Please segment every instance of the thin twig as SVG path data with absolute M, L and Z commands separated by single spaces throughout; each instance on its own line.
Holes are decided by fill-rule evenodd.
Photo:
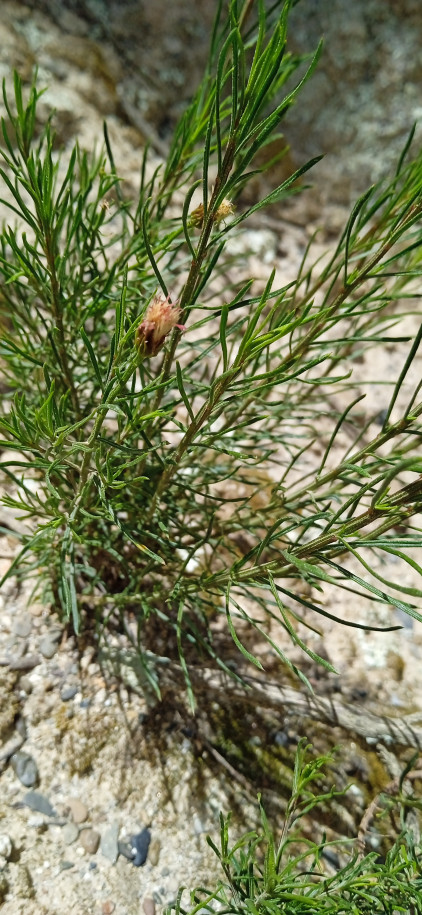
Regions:
M 374 743 L 378 741 L 422 749 L 422 728 L 413 722 L 413 715 L 394 718 L 388 715 L 381 715 L 367 710 L 360 706 L 353 706 L 335 700 L 318 697 L 310 692 L 306 693 L 271 682 L 260 683 L 257 679 L 247 676 L 242 677 L 248 688 L 245 690 L 223 673 L 205 669 L 201 671 L 197 669 L 191 671 L 191 681 L 212 691 L 223 692 L 230 699 L 235 697 L 258 706 L 282 709 L 285 715 L 296 715 L 327 723 L 333 727 L 339 727 L 369 739 Z

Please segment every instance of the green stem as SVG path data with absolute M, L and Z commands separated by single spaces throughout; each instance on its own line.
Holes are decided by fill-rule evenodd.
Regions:
M 382 530 L 390 529 L 409 517 L 409 506 L 415 503 L 422 496 L 422 475 L 418 480 L 402 489 L 391 497 L 389 507 L 384 509 L 370 508 L 359 516 L 347 522 L 335 533 L 323 535 L 298 548 L 294 552 L 295 558 L 303 560 L 319 559 L 322 551 L 328 556 L 347 551 L 343 541 L 348 537 L 377 520 L 382 518 L 389 519 L 388 527 L 382 526 Z M 259 566 L 240 570 L 237 574 L 233 574 L 232 570 L 225 570 L 212 576 L 203 582 L 204 589 L 210 585 L 217 585 L 222 588 L 230 582 L 234 584 L 250 582 L 256 584 L 260 581 L 265 581 L 268 572 L 275 576 L 286 576 L 293 573 L 297 575 L 297 567 L 287 559 L 283 558 L 270 561 Z M 370 543 L 370 537 L 365 541 Z
M 207 251 L 208 245 L 215 222 L 215 205 L 217 198 L 228 179 L 234 162 L 236 147 L 236 139 L 234 135 L 229 141 L 222 165 L 221 172 L 217 176 L 200 238 L 198 244 L 195 257 L 192 261 L 187 279 L 179 301 L 179 306 L 182 310 L 181 321 L 182 325 L 186 320 L 189 312 L 189 307 L 201 276 L 201 270 Z M 164 358 L 159 381 L 166 381 L 169 377 L 179 339 L 181 334 L 180 330 L 174 329 L 169 347 Z M 160 388 L 157 393 L 152 406 L 152 412 L 159 408 L 163 394 L 164 388 Z
M 150 509 L 147 515 L 146 522 L 147 524 L 153 516 L 160 498 L 161 494 L 165 491 L 173 477 L 177 472 L 182 459 L 200 429 L 209 418 L 215 405 L 231 382 L 234 372 L 226 374 L 225 378 L 220 380 L 216 385 L 210 396 L 190 425 L 175 452 L 171 463 L 163 470 L 151 503 Z
M 389 440 L 406 432 L 407 428 L 413 423 L 415 418 L 422 414 L 422 403 L 412 413 L 411 419 L 403 418 L 367 444 L 354 455 L 338 465 L 332 470 L 327 472 L 324 476 L 316 478 L 315 482 L 305 486 L 296 492 L 293 491 L 289 499 L 284 502 L 285 506 L 295 503 L 303 497 L 316 490 L 335 479 L 340 478 L 342 473 L 350 469 L 350 465 L 354 465 L 359 464 L 364 457 L 371 455 Z
M 389 252 L 397 240 L 406 229 L 406 222 L 412 224 L 415 213 L 419 210 L 422 214 L 422 206 L 419 205 L 414 207 L 410 214 L 406 215 L 396 229 L 394 234 L 382 246 L 380 250 L 370 261 L 367 267 L 363 269 L 364 256 L 362 256 L 357 267 L 358 271 L 362 269 L 362 274 L 359 272 L 359 278 L 345 288 L 346 294 L 355 289 L 357 285 L 360 285 L 363 273 L 368 274 L 368 266 L 370 271 L 388 251 Z M 343 254 L 342 250 L 338 250 L 331 259 L 318 278 L 296 305 L 296 311 L 302 311 L 307 302 L 312 302 L 316 294 L 324 285 L 329 277 L 336 273 L 337 278 L 343 267 Z M 360 244 L 368 244 L 373 237 L 377 238 L 377 233 L 382 229 L 382 219 L 366 232 L 361 240 Z M 293 300 L 296 296 L 296 292 L 293 293 Z
M 51 284 L 51 305 L 58 336 L 58 352 L 62 370 L 67 387 L 70 393 L 73 408 L 78 421 L 82 415 L 78 397 L 68 359 L 61 301 L 60 287 L 57 276 L 55 265 L 55 259 L 51 244 L 51 237 L 49 227 L 44 227 L 45 237 L 45 251 Z
M 80 471 L 78 487 L 68 513 L 73 521 L 76 516 L 84 489 L 88 480 L 90 464 L 96 441 L 106 417 L 108 410 L 108 403 L 116 397 L 122 390 L 133 373 L 135 369 L 137 359 L 137 355 L 131 362 L 129 366 L 124 373 L 118 385 L 117 390 L 113 389 L 109 394 L 107 401 L 101 404 L 91 433 L 87 441 L 81 466 Z

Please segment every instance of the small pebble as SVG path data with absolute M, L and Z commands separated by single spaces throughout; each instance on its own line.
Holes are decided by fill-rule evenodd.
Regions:
M 9 835 L 3 832 L 0 836 L 0 855 L 7 861 L 9 861 L 11 857 L 13 849 L 13 844 L 11 839 Z
M 196 835 L 199 835 L 206 831 L 206 828 L 201 819 L 196 813 L 193 817 L 193 828 Z
M 47 659 L 49 659 L 53 657 L 57 650 L 58 646 L 57 640 L 52 638 L 48 635 L 42 638 L 39 645 L 39 649 L 42 655 Z
M 119 823 L 113 823 L 110 827 L 106 829 L 101 838 L 101 851 L 104 857 L 108 859 L 113 864 L 115 864 L 117 860 L 119 852 L 118 843 L 119 827 Z
M 28 642 L 25 640 L 15 636 L 12 640 L 8 640 L 5 647 L 8 656 L 9 666 L 21 661 L 27 653 L 28 647 Z
M 118 841 L 118 850 L 119 854 L 126 858 L 128 860 L 132 861 L 134 856 L 133 850 L 131 846 L 127 843 L 123 841 Z
M 74 867 L 74 863 L 69 861 L 63 860 L 59 863 L 60 872 L 61 871 L 63 871 L 68 870 Z
M 2 631 L 5 633 L 10 633 L 12 628 L 12 618 L 10 614 L 8 613 L 2 613 Z M 0 600 L 2 600 L 1 596 Z
M 31 809 L 50 817 L 55 817 L 56 815 L 54 809 L 47 798 L 39 792 L 33 791 L 28 791 L 23 799 L 23 803 Z
M 30 634 L 32 630 L 32 619 L 30 613 L 23 613 L 19 618 L 14 621 L 13 626 L 13 633 L 17 636 L 23 638 L 27 638 Z
M 102 903 L 102 915 L 112 915 L 115 909 L 115 903 L 109 900 L 108 900 Z
M 63 702 L 69 701 L 75 697 L 79 690 L 79 686 L 70 686 L 62 688 L 60 695 Z
M 26 787 L 31 787 L 37 784 L 38 780 L 38 770 L 34 759 L 28 754 L 23 751 L 17 751 L 11 758 L 10 762 L 14 772 L 21 783 Z
M 8 667 L 12 670 L 30 670 L 32 669 L 41 663 L 38 655 L 26 655 L 23 657 L 10 659 L 8 663 Z
M 35 813 L 28 816 L 27 823 L 28 828 L 37 830 L 38 834 L 42 834 L 48 830 L 48 822 L 46 822 L 45 816 L 39 813 Z
M 179 879 L 176 876 L 167 882 L 166 891 L 170 896 L 172 900 L 175 900 L 179 889 L 180 883 Z
M 42 616 L 43 612 L 44 612 L 45 608 L 42 604 L 35 602 L 29 606 L 29 611 L 33 617 L 38 617 Z
M 155 915 L 155 908 L 156 908 L 154 900 L 150 897 L 146 897 L 143 901 L 143 908 L 145 915 Z
M 32 692 L 33 686 L 33 685 L 30 679 L 27 675 L 24 675 L 20 677 L 19 682 L 19 688 L 28 695 Z
M 363 792 L 359 786 L 355 784 L 351 784 L 348 789 L 349 795 L 352 795 L 354 799 L 360 807 L 364 808 L 365 804 L 365 797 Z
M 379 426 L 383 426 L 388 414 L 388 413 L 387 409 L 382 409 L 374 418 L 374 422 Z
M 23 740 L 27 740 L 27 731 L 25 719 L 21 716 L 16 720 L 15 727 L 17 732 Z
M 395 616 L 398 624 L 399 624 L 406 630 L 412 630 L 414 625 L 414 620 L 403 610 L 401 608 L 395 607 Z
M 73 821 L 78 824 L 85 822 L 87 820 L 89 812 L 87 806 L 83 802 L 76 798 L 69 798 L 66 802 L 71 812 Z
M 130 838 L 130 843 L 135 851 L 134 857 L 132 859 L 134 866 L 139 867 L 145 863 L 147 858 L 151 838 L 151 834 L 149 828 L 144 828 L 141 832 L 135 835 Z
M 63 840 L 64 844 L 68 846 L 74 843 L 79 835 L 79 829 L 77 825 L 73 822 L 68 822 L 62 829 L 61 833 Z
M 284 748 L 288 747 L 289 743 L 289 737 L 285 731 L 277 731 L 274 736 L 274 741 L 275 745 Z
M 91 854 L 95 854 L 97 852 L 100 842 L 100 835 L 94 829 L 88 828 L 81 831 L 79 838 L 80 843 L 87 853 Z

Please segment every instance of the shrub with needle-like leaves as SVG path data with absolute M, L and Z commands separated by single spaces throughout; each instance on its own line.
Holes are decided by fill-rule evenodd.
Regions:
M 38 89 L 35 83 L 26 93 L 17 74 L 13 93 L 4 85 L 0 176 L 10 217 L 0 236 L 1 366 L 4 378 L 0 422 L 2 446 L 10 455 L 0 465 L 9 487 L 3 503 L 28 519 L 29 530 L 7 575 L 36 575 L 40 591 L 78 629 L 90 618 L 134 640 L 151 685 L 159 695 L 159 675 L 147 651 L 179 658 L 191 697 L 189 661 L 223 664 L 220 616 L 246 659 L 260 665 L 245 637 L 245 622 L 256 628 L 286 663 L 292 665 L 269 629 L 275 618 L 295 644 L 317 657 L 296 633 L 303 609 L 330 616 L 314 593 L 335 587 L 398 607 L 419 619 L 415 603 L 420 591 L 383 578 L 375 557 L 391 554 L 420 573 L 412 551 L 421 541 L 417 520 L 422 494 L 422 460 L 417 451 L 421 430 L 420 382 L 405 401 L 401 394 L 420 343 L 422 328 L 412 340 L 379 429 L 361 423 L 360 399 L 349 371 L 354 355 L 404 336 L 394 331 L 421 274 L 422 156 L 411 157 L 410 140 L 391 181 L 370 189 L 358 201 L 332 254 L 315 265 L 309 245 L 295 281 L 275 289 L 274 271 L 259 293 L 225 242 L 251 216 L 299 190 L 301 177 L 317 160 L 306 163 L 264 198 L 242 209 L 241 192 L 258 169 L 257 155 L 278 133 L 280 123 L 318 62 L 319 51 L 308 61 L 297 59 L 285 47 L 290 2 L 220 2 L 204 79 L 174 135 L 167 162 L 150 171 L 148 148 L 143 156 L 139 195 L 134 202 L 124 196 L 106 129 L 104 153 L 89 156 L 76 144 L 66 159 L 59 154 L 50 122 L 41 127 L 37 120 Z M 323 434 L 323 455 L 311 471 L 302 458 Z M 338 454 L 345 423 L 355 431 L 350 449 Z M 344 405 L 336 413 L 326 400 L 339 391 Z

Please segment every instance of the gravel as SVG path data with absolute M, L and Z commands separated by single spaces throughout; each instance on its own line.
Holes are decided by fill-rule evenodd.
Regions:
M 41 793 L 34 791 L 28 791 L 23 798 L 23 804 L 33 810 L 43 814 L 49 817 L 55 817 L 56 813 L 48 799 Z
M 81 845 L 88 854 L 94 854 L 97 852 L 100 842 L 100 834 L 95 830 L 91 828 L 81 830 L 79 837 L 79 841 Z
M 0 833 L 0 856 L 7 861 L 11 858 L 13 850 L 13 843 L 11 837 L 5 833 Z
M 146 861 L 151 840 L 151 834 L 149 828 L 144 828 L 141 832 L 131 837 L 130 842 L 135 853 L 133 857 L 133 862 L 134 866 L 139 867 L 144 865 Z
M 10 762 L 12 768 L 20 782 L 26 787 L 31 787 L 37 784 L 39 780 L 39 777 L 37 765 L 34 759 L 27 753 L 20 750 L 12 755 Z
M 72 822 L 67 822 L 63 827 L 61 833 L 62 838 L 65 845 L 69 846 L 75 842 L 79 835 L 79 829 L 77 825 Z
M 118 846 L 119 824 L 115 822 L 108 827 L 102 835 L 100 848 L 103 855 L 106 858 L 113 864 L 117 861 L 119 850 Z

